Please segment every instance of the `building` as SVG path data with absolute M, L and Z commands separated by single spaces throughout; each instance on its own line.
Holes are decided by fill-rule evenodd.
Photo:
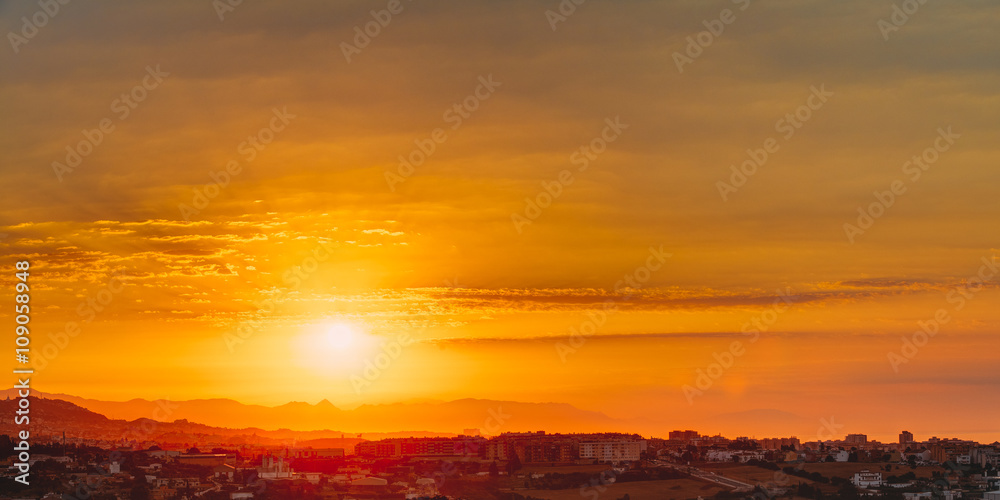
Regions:
M 562 463 L 566 464 L 573 463 L 577 457 L 576 443 L 570 440 L 564 439 L 528 439 L 515 442 L 514 449 L 517 454 L 520 461 L 525 464 L 532 463 Z
M 290 450 L 289 455 L 291 458 L 302 459 L 323 459 L 340 458 L 345 456 L 345 450 L 342 448 L 322 448 L 318 449 L 308 448 L 300 448 Z
M 881 472 L 871 472 L 867 470 L 864 470 L 857 473 L 855 473 L 851 481 L 854 485 L 860 488 L 869 488 L 882 486 L 883 482 Z
M 939 444 L 933 444 L 930 448 L 931 455 L 930 460 L 939 463 L 944 463 L 948 461 L 948 456 L 947 451 L 945 447 Z
M 979 447 L 970 448 L 970 463 L 984 467 L 988 464 L 991 464 L 995 469 L 1000 463 L 1000 453 L 991 448 Z
M 640 460 L 642 450 L 644 442 L 640 440 L 623 440 L 617 441 L 581 442 L 579 445 L 579 457 L 585 459 L 594 459 L 603 462 L 623 462 L 636 461 Z
M 698 439 L 700 437 L 698 432 L 691 430 L 677 430 L 673 431 L 670 431 L 668 435 L 669 440 L 674 441 L 689 441 Z
M 410 489 L 406 496 L 408 498 L 433 498 L 439 495 L 437 488 L 437 482 L 432 478 L 420 478 L 416 480 L 415 486 Z
M 863 434 L 848 434 L 844 440 L 845 444 L 853 446 L 862 446 L 866 444 L 868 440 L 867 435 Z
M 494 460 L 506 461 L 512 457 L 513 449 L 513 445 L 511 440 L 494 439 L 487 442 L 486 447 L 485 459 Z
M 349 491 L 352 496 L 378 496 L 385 493 L 388 489 L 388 480 L 375 477 L 366 477 L 351 481 Z
M 480 455 L 480 449 L 485 446 L 486 440 L 481 437 L 459 437 L 457 438 L 421 438 L 387 439 L 374 442 L 369 441 L 358 443 L 355 447 L 355 454 L 364 457 L 393 458 L 408 457 L 468 457 Z
M 779 450 L 786 447 L 795 450 L 799 449 L 801 445 L 799 439 L 794 436 L 787 438 L 765 438 L 758 440 L 758 443 L 763 450 Z
M 288 464 L 284 462 L 283 456 L 277 460 L 271 455 L 263 456 L 262 464 L 258 469 L 258 476 L 262 479 L 292 479 L 293 471 Z
M 230 482 L 233 481 L 235 475 L 236 469 L 234 466 L 225 464 L 214 467 L 213 470 L 213 474 L 215 478 Z
M 213 467 L 225 464 L 226 454 L 183 454 L 178 456 L 174 459 L 180 464 L 199 465 Z
M 906 445 L 914 442 L 913 434 L 911 432 L 904 430 L 899 435 L 899 445 Z

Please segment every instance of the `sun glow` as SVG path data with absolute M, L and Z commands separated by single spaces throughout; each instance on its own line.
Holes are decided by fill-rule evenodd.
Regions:
M 353 323 L 338 321 L 318 324 L 305 333 L 296 337 L 294 341 L 300 365 L 310 368 L 319 374 L 331 376 L 348 376 L 363 368 L 364 362 L 376 352 L 379 338 L 366 332 L 362 326 Z

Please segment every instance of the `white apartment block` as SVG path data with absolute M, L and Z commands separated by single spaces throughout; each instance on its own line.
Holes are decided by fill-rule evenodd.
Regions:
M 580 443 L 580 457 L 586 459 L 594 459 L 605 462 L 639 461 L 641 452 L 644 447 L 645 441 L 633 440 L 629 441 L 612 441 L 586 442 Z
M 879 487 L 883 485 L 882 472 L 871 472 L 867 470 L 864 470 L 855 474 L 851 481 L 856 487 L 863 488 Z

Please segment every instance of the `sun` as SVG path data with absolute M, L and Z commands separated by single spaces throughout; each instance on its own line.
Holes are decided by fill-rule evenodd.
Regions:
M 353 374 L 363 368 L 365 361 L 377 352 L 378 342 L 377 336 L 370 334 L 363 325 L 345 321 L 333 321 L 311 325 L 305 332 L 294 339 L 297 355 L 297 363 L 301 366 L 309 368 L 318 374 L 338 377 Z
M 333 323 L 327 327 L 324 336 L 324 344 L 323 348 L 330 350 L 341 352 L 349 350 L 353 344 L 357 341 L 358 333 L 352 326 L 346 323 Z

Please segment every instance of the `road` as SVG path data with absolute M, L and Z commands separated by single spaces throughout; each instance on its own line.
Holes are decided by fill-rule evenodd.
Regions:
M 670 467 L 676 470 L 690 474 L 692 477 L 721 485 L 725 487 L 740 490 L 752 490 L 755 485 L 730 478 L 690 466 L 673 464 L 656 461 L 657 465 Z

